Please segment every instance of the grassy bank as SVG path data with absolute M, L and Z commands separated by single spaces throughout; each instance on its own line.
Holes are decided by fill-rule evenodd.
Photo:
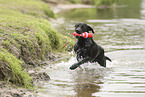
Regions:
M 57 51 L 57 52 L 61 52 L 65 50 L 62 46 L 64 42 L 69 38 L 60 34 L 52 28 L 50 22 L 49 23 L 49 18 L 55 18 L 55 14 L 51 11 L 49 5 L 40 0 L 0 0 L 0 80 L 3 80 L 14 83 L 18 85 L 26 87 L 30 87 L 32 83 L 31 82 L 31 78 L 27 73 L 27 67 L 33 67 L 37 66 L 42 65 L 43 62 L 49 59 L 51 59 L 51 53 Z M 70 42 L 67 44 L 71 45 L 74 43 Z

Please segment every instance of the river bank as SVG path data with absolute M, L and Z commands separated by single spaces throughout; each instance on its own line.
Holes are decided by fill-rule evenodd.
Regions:
M 41 1 L 30 0 L 30 1 L 25 0 L 17 1 L 19 0 L 11 1 L 7 0 L 4 0 L 0 1 L 0 9 L 1 13 L 0 18 L 0 56 L 0 96 L 4 97 L 7 96 L 19 97 L 24 96 L 36 96 L 35 93 L 37 93 L 37 89 L 34 89 L 41 85 L 43 83 L 40 81 L 47 81 L 51 78 L 44 71 L 40 71 L 45 68 L 45 65 L 50 65 L 52 61 L 55 62 L 59 60 L 63 55 L 58 53 L 62 53 L 68 50 L 66 49 L 68 48 L 63 48 L 63 44 L 65 43 L 68 38 L 68 37 L 61 34 L 56 31 L 51 25 L 50 21 L 51 19 L 55 19 L 55 15 L 53 11 L 50 9 L 49 5 Z M 74 43 L 69 41 L 67 45 L 71 45 Z
M 18 97 L 23 96 L 37 96 L 38 90 L 37 92 L 37 88 L 43 84 L 43 81 L 47 81 L 51 78 L 46 74 L 44 69 L 49 65 L 54 64 L 52 63 L 61 60 L 68 60 L 68 54 L 67 57 L 62 57 L 66 54 L 60 54 L 64 52 L 67 53 L 65 50 L 67 51 L 67 47 L 63 49 L 63 44 L 65 43 L 68 38 L 67 36 L 61 35 L 61 33 L 58 34 L 51 26 L 52 25 L 57 23 L 58 22 L 53 22 L 51 21 L 55 21 L 55 16 L 51 10 L 49 8 L 48 4 L 44 4 L 43 2 L 32 2 L 34 1 L 27 2 L 24 0 L 21 2 L 17 2 L 19 1 L 14 2 L 10 1 L 1 1 L 0 4 L 1 5 L 0 10 L 2 10 L 0 21 L 2 21 L 0 24 L 0 54 L 1 52 L 0 62 L 1 66 L 0 67 L 0 72 L 2 72 L 0 76 L 1 81 L 0 82 L 0 96 L 4 97 L 7 96 L 14 96 Z M 67 44 L 71 46 L 74 43 L 69 41 Z M 15 75 L 13 75 L 9 77 L 7 73 L 11 73 Z M 24 85 L 23 79 L 27 80 Z M 61 7 L 59 6 L 55 8 L 59 9 Z M 28 6 L 32 6 L 33 5 L 34 9 Z M 12 71 L 11 69 L 11 65 L 16 67 L 12 67 Z M 15 72 L 18 72 L 18 77 L 16 74 Z M 39 30 L 41 33 L 37 33 Z M 28 79 L 32 81 L 28 82 Z M 21 72 L 22 70 L 22 76 L 21 74 L 20 76 Z M 27 7 L 24 6 L 27 4 Z M 33 82 L 33 86 L 28 86 L 32 85 Z M 9 64 L 5 64 L 8 62 Z M 20 78 L 22 81 L 19 80 Z M 61 39 L 61 41 L 58 40 Z M 15 6 L 18 5 L 20 6 Z M 53 32 L 52 34 L 50 33 Z M 23 75 L 26 74 L 25 76 Z M 13 79 L 16 78 L 15 80 Z M 10 64 L 10 68 L 9 65 Z M 18 82 L 17 81 L 18 78 Z

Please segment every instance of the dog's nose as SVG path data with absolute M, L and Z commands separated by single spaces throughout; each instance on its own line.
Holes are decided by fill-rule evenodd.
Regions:
M 82 34 L 81 33 L 77 28 L 76 31 L 78 34 Z

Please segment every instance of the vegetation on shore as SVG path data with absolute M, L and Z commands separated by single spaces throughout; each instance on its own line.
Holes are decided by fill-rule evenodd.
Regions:
M 55 18 L 55 15 L 47 4 L 40 0 L 0 0 L 0 80 L 5 80 L 5 81 L 14 83 L 21 86 L 28 87 L 26 88 L 31 87 L 32 83 L 31 78 L 26 71 L 27 71 L 27 67 L 33 67 L 41 65 L 44 61 L 51 59 L 51 53 L 55 51 L 64 51 L 64 48 L 62 47 L 63 43 L 69 38 L 66 36 L 62 35 L 53 29 L 49 21 L 49 18 Z M 69 43 L 71 46 L 73 41 Z

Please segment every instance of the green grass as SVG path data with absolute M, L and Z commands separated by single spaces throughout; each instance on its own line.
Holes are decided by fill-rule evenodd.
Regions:
M 45 3 L 40 0 L 0 0 L 0 9 L 5 10 L 9 10 L 7 12 L 8 12 L 8 13 L 5 12 L 7 11 L 2 11 L 4 12 L 2 14 L 10 14 L 13 15 L 13 14 L 10 13 L 12 12 L 9 13 L 10 10 L 11 11 L 11 10 L 15 12 L 29 15 L 37 17 L 42 17 L 46 18 L 50 17 L 54 17 L 54 13 L 51 11 L 49 6 Z
M 18 59 L 6 50 L 1 48 L 0 49 L 0 65 L 1 63 L 0 67 L 1 77 L 0 75 L 1 79 L 3 76 L 3 79 L 9 81 L 13 83 L 27 87 L 27 88 L 31 86 L 32 84 L 31 79 L 27 73 L 23 70 L 22 69 L 21 65 L 23 62 Z
M 45 3 L 40 0 L 0 0 L 0 64 L 3 64 L 3 68 L 1 65 L 0 70 L 0 72 L 4 72 L 0 74 L 0 80 L 5 80 L 10 81 L 16 84 L 22 85 L 25 87 L 29 87 L 31 78 L 29 76 L 26 72 L 21 69 L 28 66 L 26 65 L 36 66 L 40 65 L 42 61 L 48 60 L 50 53 L 55 52 L 60 52 L 65 51 L 65 48 L 63 48 L 63 44 L 65 43 L 68 38 L 69 37 L 63 36 L 65 35 L 60 34 L 52 28 L 50 22 L 47 20 L 50 18 L 55 18 L 55 14 L 51 11 L 49 6 Z M 68 49 L 67 47 L 66 50 L 72 49 L 72 47 L 73 41 L 69 41 L 68 44 L 70 45 Z M 13 76 L 8 76 L 7 72 L 8 72 Z M 1 70 L 6 69 L 3 71 Z M 5 68 L 10 68 L 8 69 Z

